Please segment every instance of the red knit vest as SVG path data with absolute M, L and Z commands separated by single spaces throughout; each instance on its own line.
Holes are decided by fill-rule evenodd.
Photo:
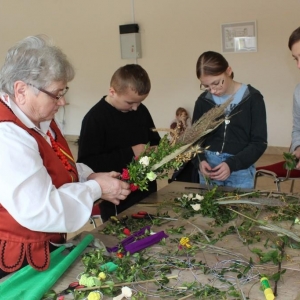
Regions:
M 1 204 L 1 195 L 0 198 L 0 268 L 6 272 L 14 272 L 20 268 L 25 257 L 30 265 L 35 269 L 39 271 L 46 270 L 49 266 L 50 261 L 49 246 L 49 242 L 62 243 L 66 241 L 66 234 L 56 233 L 48 233 L 36 231 L 32 231 L 19 224 L 7 211 Z M 9 107 L 0 100 L 0 122 L 12 122 L 24 129 L 29 134 L 36 139 L 41 157 L 55 187 L 58 188 L 64 184 L 78 181 L 78 175 L 73 157 L 66 141 L 62 135 L 59 129 L 53 120 L 50 126 L 56 135 L 56 140 L 62 147 L 69 157 L 69 162 L 72 167 L 72 171 L 67 171 L 61 161 L 43 136 L 42 136 L 34 130 L 26 127 L 13 113 Z

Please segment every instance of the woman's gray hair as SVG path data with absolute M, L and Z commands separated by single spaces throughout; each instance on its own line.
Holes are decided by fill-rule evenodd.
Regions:
M 13 97 L 14 97 L 14 83 L 19 80 L 33 85 L 39 88 L 46 88 L 54 82 L 62 82 L 67 83 L 73 79 L 76 74 L 72 65 L 68 60 L 66 56 L 58 47 L 54 46 L 51 40 L 47 36 L 41 35 L 30 36 L 22 40 L 8 50 L 4 64 L 0 71 L 0 90 Z

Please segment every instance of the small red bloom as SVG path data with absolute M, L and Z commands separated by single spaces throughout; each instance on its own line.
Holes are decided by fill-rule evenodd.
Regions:
M 136 185 L 132 183 L 130 185 L 130 189 L 131 191 L 135 191 L 139 189 L 140 188 Z
M 130 230 L 128 228 L 124 228 L 123 231 L 124 234 L 128 236 L 132 235 L 131 234 Z
M 116 254 L 118 258 L 123 258 L 124 254 L 123 256 L 123 253 L 119 252 Z
M 128 169 L 123 169 L 123 171 L 121 175 L 121 178 L 124 180 L 129 180 L 130 178 L 129 174 Z

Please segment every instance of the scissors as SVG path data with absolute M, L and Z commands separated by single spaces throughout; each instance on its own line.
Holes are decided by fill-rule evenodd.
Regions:
M 164 217 L 156 216 L 145 211 L 138 211 L 138 212 L 131 215 L 133 217 L 131 218 L 138 219 L 157 219 L 172 220 L 176 220 L 178 219 L 168 217 Z
M 72 292 L 77 289 L 85 288 L 85 286 L 84 285 L 80 285 L 79 282 L 73 282 L 69 284 L 68 288 L 66 288 L 66 289 L 62 291 L 57 294 L 57 297 L 68 294 Z

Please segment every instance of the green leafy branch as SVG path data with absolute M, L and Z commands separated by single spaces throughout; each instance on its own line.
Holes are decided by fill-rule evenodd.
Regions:
M 297 164 L 298 164 L 299 160 L 294 154 L 286 152 L 284 152 L 283 155 L 285 161 L 284 166 L 285 169 L 290 170 L 296 169 L 295 168 Z

